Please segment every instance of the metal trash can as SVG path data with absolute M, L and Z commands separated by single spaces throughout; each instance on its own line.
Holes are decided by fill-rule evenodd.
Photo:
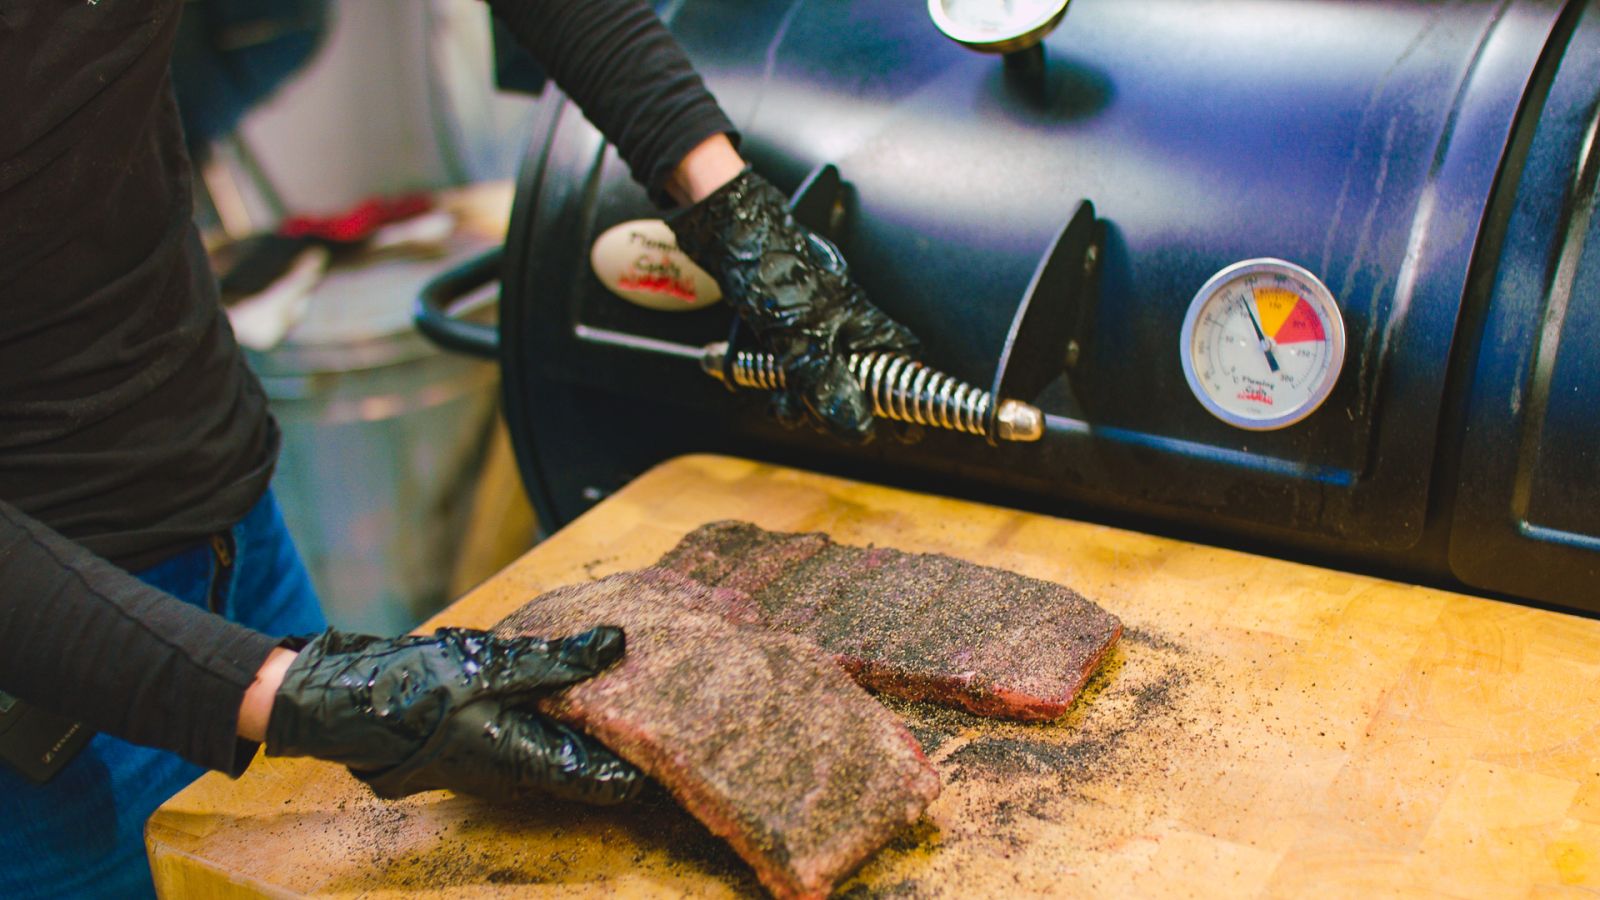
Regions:
M 460 539 L 464 532 L 495 411 L 498 374 L 495 364 L 438 351 L 413 331 L 409 308 L 420 284 L 451 261 L 385 261 L 331 271 L 311 297 L 305 318 L 271 352 L 246 352 L 266 391 L 283 435 L 283 447 L 273 485 L 332 625 L 378 634 L 402 634 L 443 606 Z

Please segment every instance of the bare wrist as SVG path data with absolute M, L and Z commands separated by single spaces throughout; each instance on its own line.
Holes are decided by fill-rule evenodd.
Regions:
M 673 172 L 666 186 L 667 192 L 681 205 L 691 205 L 703 199 L 734 178 L 743 170 L 745 163 L 725 134 L 717 134 L 703 141 L 685 155 Z
M 260 743 L 264 741 L 274 699 L 288 668 L 297 656 L 296 652 L 282 648 L 274 648 L 259 669 L 251 686 L 247 689 L 239 710 L 237 733 L 239 737 Z

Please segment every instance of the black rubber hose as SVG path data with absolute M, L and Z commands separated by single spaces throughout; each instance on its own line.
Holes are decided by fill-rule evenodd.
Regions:
M 413 312 L 413 323 L 423 335 L 442 349 L 487 359 L 498 359 L 500 338 L 497 325 L 460 320 L 450 315 L 448 309 L 459 299 L 488 284 L 499 280 L 504 252 L 503 248 L 495 248 L 446 271 L 427 282 L 420 291 Z

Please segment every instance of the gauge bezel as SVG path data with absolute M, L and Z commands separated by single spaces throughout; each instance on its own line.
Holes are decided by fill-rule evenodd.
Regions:
M 930 17 L 941 32 L 954 41 L 975 50 L 990 53 L 1009 53 L 1029 48 L 1037 44 L 1059 25 L 1070 4 L 1070 0 L 1059 0 L 1059 6 L 1043 17 L 1030 21 L 1023 27 L 998 38 L 992 36 L 991 32 L 976 34 L 951 18 L 944 8 L 945 0 L 928 0 L 928 9 Z
M 1184 374 L 1192 393 L 1206 410 L 1225 423 L 1244 430 L 1267 431 L 1285 428 L 1304 420 L 1323 405 L 1337 383 L 1344 363 L 1346 339 L 1342 313 L 1334 296 L 1321 279 L 1304 267 L 1282 259 L 1263 257 L 1236 262 L 1215 273 L 1202 286 L 1191 301 L 1180 334 L 1180 357 Z M 1225 408 L 1205 389 L 1195 369 L 1193 354 L 1194 333 L 1201 311 L 1223 285 L 1256 273 L 1287 274 L 1312 288 L 1308 300 L 1321 307 L 1330 345 L 1331 361 L 1327 372 L 1310 396 L 1295 408 L 1274 417 L 1263 419 L 1246 417 Z

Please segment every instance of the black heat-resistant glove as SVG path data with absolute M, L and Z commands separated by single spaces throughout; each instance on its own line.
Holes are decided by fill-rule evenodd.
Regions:
M 275 696 L 266 736 L 267 754 L 314 757 L 346 765 L 381 797 L 392 799 L 425 790 L 445 789 L 497 799 L 543 794 L 598 805 L 621 803 L 638 793 L 644 775 L 596 741 L 534 712 L 530 703 L 540 695 L 593 676 L 624 654 L 623 631 L 603 626 L 563 640 L 504 639 L 471 629 L 442 628 L 432 635 L 388 639 L 328 630 L 299 651 Z
M 716 280 L 727 298 L 764 346 L 774 353 L 785 375 L 787 388 L 774 405 L 780 417 L 790 422 L 801 409 L 838 437 L 860 443 L 873 435 L 872 405 L 845 365 L 850 352 L 891 351 L 915 354 L 919 342 L 911 332 L 871 304 L 842 268 L 832 267 L 809 246 L 806 230 L 791 217 L 785 197 L 759 175 L 748 169 L 691 208 L 668 219 L 680 248 Z

